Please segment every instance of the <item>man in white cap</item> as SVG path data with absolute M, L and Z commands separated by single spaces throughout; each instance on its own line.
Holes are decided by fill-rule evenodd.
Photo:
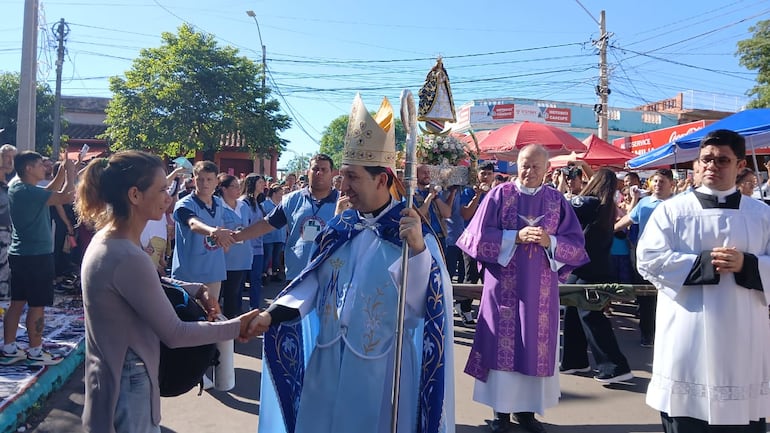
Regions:
M 391 424 L 391 386 L 394 364 L 394 349 L 401 267 L 401 243 L 406 240 L 410 251 L 398 423 L 398 432 L 416 432 L 441 433 L 454 432 L 451 285 L 435 238 L 426 232 L 415 209 L 405 209 L 403 200 L 392 197 L 391 188 L 395 181 L 395 146 L 393 110 L 385 99 L 374 119 L 368 112 L 358 95 L 354 101 L 344 145 L 341 173 L 344 212 L 332 219 L 316 241 L 317 249 L 308 265 L 300 274 L 252 324 L 252 332 L 266 332 L 259 432 L 285 431 L 327 433 L 389 432 Z

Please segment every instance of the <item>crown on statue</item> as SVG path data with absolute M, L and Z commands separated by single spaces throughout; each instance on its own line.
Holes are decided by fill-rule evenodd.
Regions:
M 395 143 L 395 127 L 393 109 L 388 99 L 384 98 L 374 118 L 368 112 L 359 94 L 357 94 L 353 102 L 343 148 L 342 164 L 388 167 L 395 171 L 396 156 Z

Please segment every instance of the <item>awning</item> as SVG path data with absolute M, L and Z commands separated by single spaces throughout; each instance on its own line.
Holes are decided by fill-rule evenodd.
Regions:
M 618 148 L 610 144 L 591 133 L 591 135 L 582 141 L 587 147 L 587 151 L 577 159 L 584 161 L 591 165 L 602 166 L 610 166 L 623 167 L 628 160 L 632 159 L 637 156 L 631 152 Z
M 739 112 L 725 118 L 692 133 L 677 139 L 652 151 L 628 161 L 628 166 L 633 169 L 675 165 L 675 164 L 692 161 L 698 157 L 700 142 L 710 132 L 720 129 L 726 129 L 734 131 L 742 135 L 746 140 L 746 154 L 758 153 L 758 149 L 770 147 L 770 107 L 761 109 L 752 109 Z

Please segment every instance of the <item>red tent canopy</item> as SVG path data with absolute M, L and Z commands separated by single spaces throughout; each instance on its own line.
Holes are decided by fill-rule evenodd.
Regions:
M 628 160 L 630 160 L 638 155 L 616 147 L 599 138 L 593 134 L 583 140 L 588 150 L 582 155 L 577 158 L 584 161 L 591 165 L 605 166 L 608 165 L 623 167 Z
M 451 135 L 463 142 L 467 147 L 468 150 L 472 152 L 476 152 L 477 150 L 472 137 L 469 133 L 451 133 Z M 480 144 L 488 135 L 495 130 L 484 130 L 475 132 L 473 133 Z
M 476 138 L 479 143 L 488 137 L 494 130 L 484 130 L 480 131 L 474 132 L 474 134 Z M 473 145 L 473 140 L 469 133 L 467 136 L 467 143 Z
M 564 167 L 568 166 L 569 163 L 573 162 L 578 159 L 582 159 L 583 152 L 579 153 L 574 151 L 569 154 L 565 155 L 560 155 L 553 157 L 549 159 L 550 168 L 555 169 Z
M 546 148 L 551 156 L 567 154 L 573 151 L 580 152 L 585 151 L 585 146 L 576 138 L 567 132 L 557 127 L 546 124 L 531 122 L 523 122 L 508 125 L 494 131 L 479 143 L 482 157 L 495 158 L 502 160 L 515 161 L 519 150 L 528 144 L 539 144 Z

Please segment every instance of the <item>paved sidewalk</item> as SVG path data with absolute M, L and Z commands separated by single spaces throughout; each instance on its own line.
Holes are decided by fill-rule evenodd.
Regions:
M 562 398 L 558 406 L 547 411 L 546 416 L 541 418 L 550 433 L 662 433 L 658 414 L 644 404 L 644 395 L 650 375 L 652 350 L 640 348 L 637 322 L 631 314 L 633 306 L 619 306 L 612 320 L 620 343 L 637 377 L 627 384 L 604 386 L 588 376 L 560 375 Z M 236 388 L 230 392 L 209 391 L 198 397 L 197 389 L 179 397 L 162 399 L 162 432 L 167 433 L 193 432 L 198 433 L 231 431 L 238 432 L 255 432 L 258 424 L 261 339 L 245 344 L 235 344 Z M 489 431 L 484 421 L 492 416 L 490 409 L 472 401 L 473 380 L 462 371 L 473 336 L 472 330 L 464 328 L 455 320 L 455 334 L 457 433 L 479 433 Z M 38 433 L 81 432 L 80 422 L 83 400 L 82 366 L 63 387 L 48 400 L 32 421 L 41 423 L 30 431 Z M 267 286 L 264 294 L 269 297 L 280 289 L 280 285 L 274 283 Z M 515 426 L 510 432 L 515 433 L 522 431 Z

